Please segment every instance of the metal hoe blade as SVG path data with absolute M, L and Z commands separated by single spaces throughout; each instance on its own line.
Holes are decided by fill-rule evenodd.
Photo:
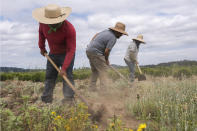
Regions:
M 146 80 L 146 76 L 143 74 L 142 73 L 142 72 L 138 64 L 136 64 L 140 74 L 138 77 L 138 81 L 141 81 Z
M 138 81 L 141 81 L 146 80 L 146 76 L 142 74 L 141 73 L 138 77 Z

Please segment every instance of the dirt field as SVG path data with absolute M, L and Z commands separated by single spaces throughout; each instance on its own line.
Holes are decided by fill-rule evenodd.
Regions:
M 109 119 L 114 117 L 119 117 L 123 122 L 125 127 L 133 129 L 137 129 L 140 123 L 145 123 L 145 120 L 138 120 L 128 109 L 129 105 L 133 105 L 137 103 L 141 99 L 145 100 L 151 95 L 153 95 L 153 90 L 156 90 L 156 84 L 160 83 L 166 84 L 171 83 L 176 85 L 181 82 L 170 77 L 166 78 L 157 78 L 147 77 L 147 81 L 140 81 L 140 82 L 136 80 L 134 84 L 130 86 L 124 81 L 120 79 L 116 81 L 110 82 L 108 88 L 104 89 L 100 89 L 98 81 L 97 86 L 97 91 L 91 91 L 88 87 L 89 79 L 83 80 L 75 80 L 75 86 L 81 94 L 87 98 L 88 102 L 93 103 L 94 110 L 102 104 L 106 107 L 100 120 L 96 122 L 100 130 L 105 130 L 110 121 Z M 28 100 L 33 104 L 38 106 L 47 106 L 49 107 L 54 106 L 58 106 L 62 105 L 60 100 L 63 98 L 62 89 L 62 83 L 57 83 L 54 92 L 54 102 L 50 105 L 46 105 L 41 102 L 40 98 L 42 91 L 44 87 L 44 83 L 35 83 L 28 81 L 21 81 L 16 80 L 10 81 L 1 82 L 1 105 L 3 102 L 3 106 L 12 110 L 15 112 L 19 112 L 20 106 L 16 102 L 20 103 L 23 100 L 19 97 L 25 95 L 23 94 L 31 96 Z M 192 83 L 196 86 L 197 81 L 195 76 L 189 79 L 185 79 L 185 81 L 188 85 Z M 80 101 L 76 96 L 76 102 Z M 197 95 L 193 98 L 197 99 Z M 159 89 L 158 92 L 159 94 Z M 24 98 L 23 101 L 24 103 Z

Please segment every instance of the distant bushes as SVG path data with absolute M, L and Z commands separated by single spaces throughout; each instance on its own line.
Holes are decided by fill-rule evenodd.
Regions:
M 173 76 L 174 78 L 181 79 L 184 77 L 188 77 L 187 78 L 192 76 L 193 75 L 197 75 L 197 66 L 186 66 L 188 67 L 182 66 L 173 66 L 169 67 L 162 67 L 146 68 L 142 68 L 142 70 L 145 74 L 150 75 L 156 77 L 164 77 Z
M 9 73 L 5 74 L 7 73 L 1 73 L 0 76 L 0 80 L 2 81 L 9 80 L 13 80 L 14 78 L 15 77 L 11 74 L 7 74 Z
M 147 75 L 150 75 L 154 77 L 165 77 L 172 76 L 180 80 L 185 77 L 189 78 L 190 77 L 193 75 L 197 75 L 197 66 L 173 66 L 167 67 L 158 66 L 156 67 L 143 67 L 141 68 L 143 73 Z M 39 72 L 23 72 L 17 73 L 13 72 L 5 73 L 0 73 L 0 79 L 1 81 L 17 79 L 23 81 L 30 81 L 30 80 L 34 82 L 44 82 L 45 80 L 45 72 L 41 71 L 37 71 Z M 91 70 L 87 68 L 81 68 L 83 69 L 78 69 L 73 71 L 73 78 L 81 80 L 89 78 L 91 74 Z M 114 80 L 116 80 L 120 78 L 120 77 L 117 73 L 112 70 L 109 70 L 108 74 L 110 75 L 108 76 Z M 129 77 L 130 72 L 129 72 L 128 68 L 120 68 L 118 69 L 121 74 L 127 77 Z M 136 67 L 136 69 L 135 76 L 138 77 L 139 76 L 139 72 Z M 62 80 L 61 76 L 58 76 L 57 81 L 57 82 L 62 81 Z
M 156 68 L 142 68 L 143 73 L 156 77 L 161 77 L 162 76 L 167 77 L 171 75 L 172 74 L 172 70 L 168 68 L 163 67 L 160 67 Z
M 4 73 L 0 73 L 0 81 L 11 80 L 17 79 L 23 81 L 27 81 L 40 82 L 44 82 L 45 80 L 45 72 L 20 72 L 14 73 L 16 72 L 11 72 L 7 73 L 8 72 Z M 89 69 L 77 69 L 79 70 L 74 70 L 73 74 L 73 78 L 76 79 L 80 79 L 80 80 L 89 78 L 91 74 L 91 70 Z M 57 82 L 63 81 L 62 80 L 61 76 L 59 76 L 58 74 Z
M 23 73 L 23 72 L 18 73 L 10 72 L 8 73 L 1 73 L 0 75 L 0 79 L 1 81 L 10 80 L 17 79 L 23 81 L 30 81 L 30 80 L 34 82 L 43 82 L 45 79 L 45 73 L 43 72 L 27 72 Z
M 76 79 L 80 79 L 80 80 L 84 79 L 89 78 L 91 74 L 91 70 L 89 69 L 76 69 L 78 70 L 74 70 L 73 73 L 73 78 Z
M 188 69 L 181 69 L 177 70 L 175 73 L 174 71 L 173 77 L 174 77 L 180 80 L 184 77 L 187 77 L 188 78 L 192 76 L 192 72 Z

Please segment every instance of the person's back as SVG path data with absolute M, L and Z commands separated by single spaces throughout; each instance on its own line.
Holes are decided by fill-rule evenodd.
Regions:
M 136 45 L 134 41 L 130 43 L 127 49 L 124 59 L 126 59 L 128 61 L 133 61 L 137 60 L 137 57 L 139 50 Z
M 101 32 L 96 34 L 92 39 L 86 50 L 86 54 L 89 60 L 91 68 L 92 73 L 91 75 L 90 86 L 91 90 L 95 91 L 96 89 L 96 83 L 98 76 L 100 80 L 100 87 L 104 89 L 107 85 L 107 69 L 110 64 L 109 61 L 109 56 L 110 52 L 115 44 L 117 39 L 119 39 L 124 33 L 124 35 L 128 35 L 126 31 L 125 33 L 125 26 L 123 23 L 119 22 L 117 22 L 115 26 L 116 27 L 111 27 L 107 30 L 105 30 Z
M 115 44 L 117 39 L 113 32 L 110 30 L 105 30 L 101 32 L 96 35 L 91 41 L 86 50 L 88 52 L 93 53 L 97 55 L 104 55 L 104 52 L 106 48 L 112 49 Z

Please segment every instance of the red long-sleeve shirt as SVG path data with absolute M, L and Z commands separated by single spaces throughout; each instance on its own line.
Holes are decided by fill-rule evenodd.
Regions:
M 45 40 L 49 41 L 48 42 L 49 47 L 51 55 L 52 54 L 65 54 L 66 52 L 66 55 L 62 68 L 65 71 L 68 67 L 70 64 L 76 50 L 76 33 L 75 29 L 71 23 L 66 20 L 65 20 L 61 27 L 56 30 L 58 31 L 49 33 L 47 32 L 51 29 L 50 28 L 47 24 L 44 24 L 40 23 L 39 28 L 39 40 L 38 44 L 40 49 L 44 51 L 46 51 L 45 44 Z

